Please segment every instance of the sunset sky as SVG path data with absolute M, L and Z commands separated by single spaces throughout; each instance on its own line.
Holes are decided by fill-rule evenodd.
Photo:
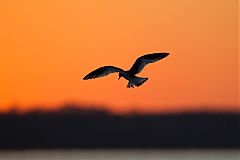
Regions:
M 0 2 L 0 111 L 7 111 L 13 106 L 19 106 L 21 110 L 35 109 L 42 105 L 42 109 L 51 109 L 66 103 L 73 103 L 89 106 L 93 105 L 118 112 L 132 111 L 151 112 L 212 110 L 217 111 L 239 111 L 239 79 L 238 26 L 239 14 L 238 9 L 239 5 L 237 0 L 123 0 L 119 1 L 107 0 L 35 0 L 8 0 Z M 113 65 L 128 70 L 137 58 L 144 54 L 154 52 L 170 52 L 169 56 L 158 62 L 148 66 L 137 76 L 148 77 L 148 81 L 138 88 L 130 89 L 126 88 L 127 81 L 123 79 L 117 81 L 118 75 L 114 74 L 100 79 L 85 81 L 81 79 L 92 70 L 105 65 Z

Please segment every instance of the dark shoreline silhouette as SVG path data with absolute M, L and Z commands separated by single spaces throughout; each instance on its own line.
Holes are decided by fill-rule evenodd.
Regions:
M 72 149 L 79 148 L 83 149 L 106 148 L 130 148 L 145 149 L 156 148 L 169 149 L 192 148 L 214 148 L 218 149 L 227 148 L 240 148 L 240 113 L 211 113 L 201 112 L 197 113 L 165 114 L 139 114 L 117 115 L 101 110 L 79 109 L 78 106 L 66 107 L 57 111 L 48 112 L 44 111 L 34 111 L 22 114 L 16 112 L 0 113 L 0 149 Z

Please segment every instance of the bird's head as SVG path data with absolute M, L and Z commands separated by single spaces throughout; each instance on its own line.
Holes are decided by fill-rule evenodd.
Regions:
M 119 73 L 119 77 L 118 80 L 122 77 L 123 77 L 122 73 Z

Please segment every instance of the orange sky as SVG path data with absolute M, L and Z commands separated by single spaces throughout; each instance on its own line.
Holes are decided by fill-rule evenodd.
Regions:
M 25 0 L 10 0 L 8 1 L 0 1 L 0 62 L 0 111 L 8 110 L 13 105 L 17 105 L 24 109 L 28 109 L 39 104 L 46 107 L 53 107 L 65 103 L 76 103 L 88 105 L 92 104 L 104 106 L 115 111 L 174 111 L 197 110 L 222 110 L 235 111 L 239 110 L 238 72 L 238 0 L 169 0 L 123 0 L 119 1 L 105 0 L 91 0 L 87 1 L 71 0 L 43 0 L 39 1 Z M 83 77 L 92 70 L 104 65 L 113 65 L 127 70 L 137 58 L 145 53 L 158 52 L 170 52 L 170 56 L 160 62 L 149 65 L 138 75 L 150 78 L 145 84 L 138 88 L 130 89 L 126 88 L 127 81 L 123 79 L 117 81 L 117 74 L 95 80 L 83 81 Z

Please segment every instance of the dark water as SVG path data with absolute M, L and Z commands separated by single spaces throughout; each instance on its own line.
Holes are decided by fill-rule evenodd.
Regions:
M 0 160 L 240 160 L 240 150 L 25 150 L 23 151 L 0 151 Z

